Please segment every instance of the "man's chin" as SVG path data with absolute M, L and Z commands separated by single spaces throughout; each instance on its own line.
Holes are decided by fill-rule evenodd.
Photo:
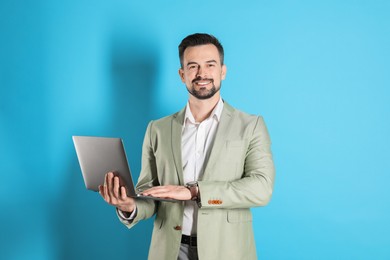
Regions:
M 200 100 L 206 100 L 212 98 L 218 91 L 219 93 L 220 88 L 216 89 L 214 85 L 211 89 L 202 88 L 198 90 L 197 90 L 193 87 L 191 90 L 187 89 L 190 94 L 196 98 Z
M 211 98 L 218 92 L 213 91 L 212 92 L 202 93 L 197 92 L 193 93 L 191 94 L 198 99 L 202 100 L 206 100 Z
M 208 95 L 206 96 L 195 96 L 197 99 L 202 100 L 206 100 L 211 98 L 215 95 Z

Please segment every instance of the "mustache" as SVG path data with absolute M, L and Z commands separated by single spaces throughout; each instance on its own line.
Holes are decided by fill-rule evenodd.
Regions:
M 213 84 L 214 80 L 210 78 L 203 78 L 199 76 L 197 77 L 193 80 L 192 79 L 192 83 L 195 83 L 202 80 L 208 80 L 212 82 Z

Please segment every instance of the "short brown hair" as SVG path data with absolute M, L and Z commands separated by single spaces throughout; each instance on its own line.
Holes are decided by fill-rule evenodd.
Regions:
M 207 34 L 203 33 L 196 33 L 186 37 L 183 39 L 178 47 L 181 67 L 183 68 L 183 58 L 184 52 L 186 48 L 196 46 L 209 44 L 213 44 L 218 50 L 220 58 L 221 65 L 225 64 L 224 63 L 224 51 L 223 47 L 217 38 L 212 35 Z

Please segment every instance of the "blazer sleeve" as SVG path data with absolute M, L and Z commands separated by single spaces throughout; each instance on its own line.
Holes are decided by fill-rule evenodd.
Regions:
M 153 121 L 151 121 L 148 126 L 145 135 L 143 143 L 142 152 L 142 163 L 141 171 L 136 188 L 138 190 L 143 190 L 155 186 L 157 179 L 157 173 L 156 162 L 152 147 L 152 139 L 151 137 Z M 144 199 L 136 199 L 137 214 L 135 218 L 131 221 L 126 220 L 122 218 L 118 215 L 120 221 L 129 228 L 130 228 L 137 224 L 141 220 L 149 218 L 153 216 L 156 211 L 156 201 L 152 200 Z
M 272 194 L 275 175 L 275 171 L 271 151 L 271 141 L 266 127 L 262 117 L 258 117 L 251 136 L 245 158 L 243 173 L 241 178 L 233 181 L 198 181 L 200 200 L 199 206 L 202 208 L 248 208 L 258 206 L 265 206 L 270 200 Z

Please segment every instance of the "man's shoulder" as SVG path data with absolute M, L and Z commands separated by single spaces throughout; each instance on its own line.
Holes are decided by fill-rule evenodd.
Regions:
M 172 121 L 176 121 L 177 123 L 182 124 L 184 116 L 184 110 L 181 110 L 173 114 L 157 119 L 151 121 L 151 125 L 152 124 L 154 128 L 165 128 L 172 125 Z
M 153 125 L 157 126 L 158 125 L 163 125 L 170 124 L 175 117 L 176 112 L 175 114 L 170 115 L 157 119 L 152 120 L 153 124 Z
M 229 104 L 226 102 L 225 101 L 224 107 L 226 111 L 227 114 L 232 115 L 235 119 L 243 121 L 251 122 L 252 121 L 257 121 L 259 117 L 261 117 L 260 115 L 250 114 L 234 107 Z

